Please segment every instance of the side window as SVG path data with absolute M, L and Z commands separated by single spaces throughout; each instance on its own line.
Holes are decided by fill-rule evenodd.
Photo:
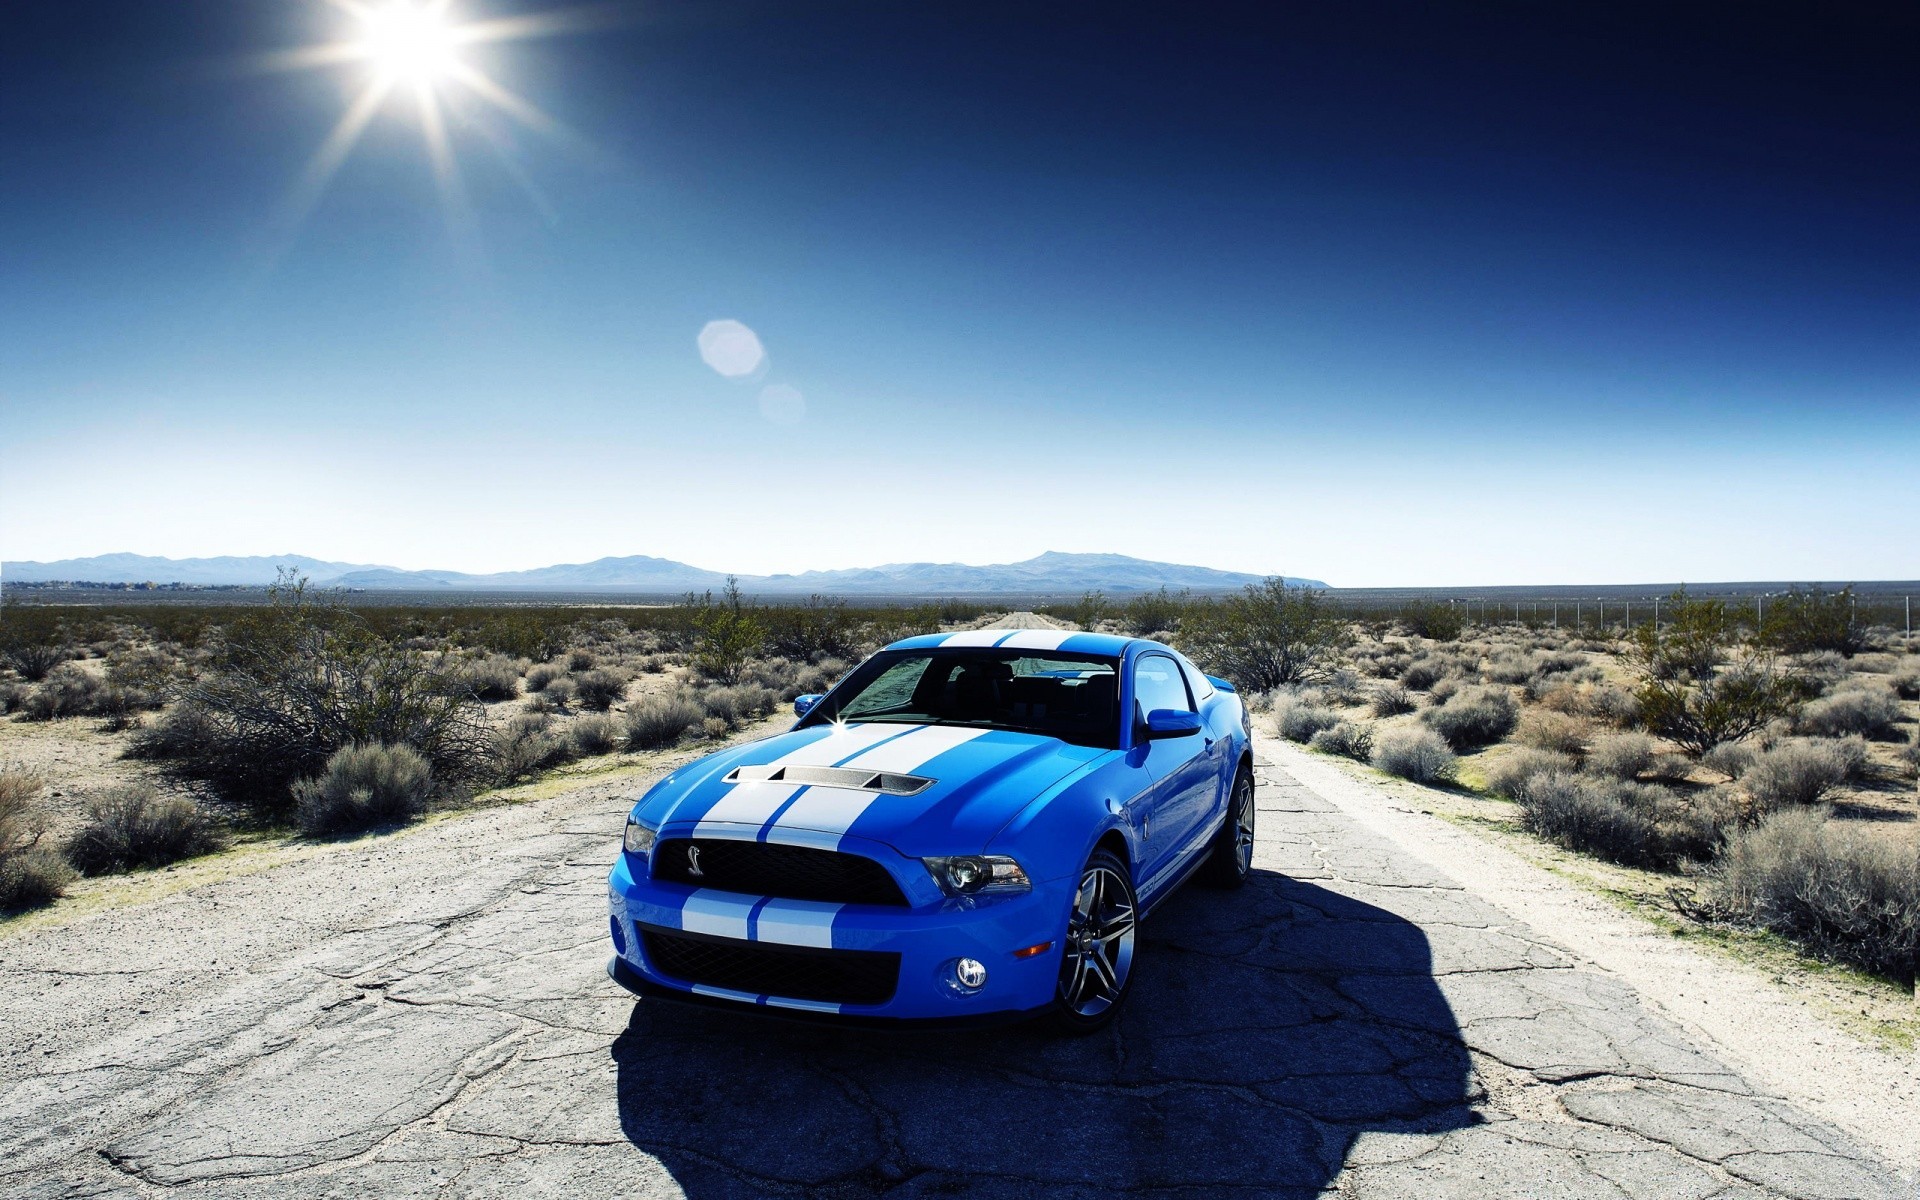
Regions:
M 1136 661 L 1134 678 L 1137 719 L 1144 720 L 1147 714 L 1157 709 L 1192 710 L 1193 706 L 1185 681 L 1177 664 L 1163 654 L 1144 655 Z
M 1183 658 L 1181 663 L 1196 701 L 1203 701 L 1211 697 L 1216 690 L 1204 674 Z

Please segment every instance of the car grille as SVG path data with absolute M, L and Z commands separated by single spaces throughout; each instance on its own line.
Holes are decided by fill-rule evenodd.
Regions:
M 660 973 L 681 981 L 760 995 L 843 1004 L 878 1005 L 891 999 L 897 987 L 900 955 L 890 952 L 820 949 L 781 946 L 686 933 L 642 924 L 639 929 L 647 961 Z
M 893 877 L 878 861 L 858 855 L 820 849 L 710 838 L 665 839 L 654 850 L 651 869 L 654 879 L 758 896 L 842 903 L 906 907 L 908 903 Z M 698 849 L 699 875 L 693 874 L 688 850 Z

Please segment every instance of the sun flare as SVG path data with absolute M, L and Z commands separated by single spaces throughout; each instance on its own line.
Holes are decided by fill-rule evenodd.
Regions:
M 448 19 L 445 4 L 417 4 L 407 0 L 393 0 L 383 7 L 368 9 L 360 16 L 364 57 L 379 75 L 392 82 L 426 86 L 446 78 L 457 64 L 458 32 Z

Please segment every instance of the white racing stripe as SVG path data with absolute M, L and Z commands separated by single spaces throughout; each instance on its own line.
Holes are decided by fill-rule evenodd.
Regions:
M 964 631 L 948 635 L 938 644 L 942 648 L 989 647 L 1006 635 L 1007 630 L 984 629 L 978 630 Z
M 1028 630 L 1017 633 L 1000 644 L 1002 648 L 1040 650 L 1056 650 L 1069 638 L 1075 636 L 1078 631 Z
M 832 926 L 834 917 L 843 906 L 837 903 L 786 899 L 774 899 L 765 904 L 755 922 L 756 941 L 769 943 L 832 949 Z
M 842 836 L 883 795 L 872 791 L 824 787 L 808 788 L 785 812 L 780 813 L 764 836 L 771 843 L 837 849 Z M 863 753 L 843 765 L 865 770 L 911 773 L 933 759 L 990 731 L 984 729 L 941 726 L 929 726 Z
M 725 835 L 724 825 L 760 827 L 800 789 L 801 785 L 762 781 L 734 784 L 698 822 L 694 831 L 696 837 Z M 901 726 L 875 723 L 843 726 L 772 761 L 769 766 L 791 765 L 828 766 L 901 732 Z
M 683 931 L 746 940 L 749 936 L 749 917 L 758 898 L 702 888 L 689 895 L 683 903 L 680 916 Z

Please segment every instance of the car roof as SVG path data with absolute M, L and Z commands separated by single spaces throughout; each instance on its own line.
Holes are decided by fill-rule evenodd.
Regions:
M 914 649 L 986 647 L 1022 649 L 1118 658 L 1131 648 L 1170 648 L 1150 640 L 1117 635 L 1066 630 L 1031 629 L 980 629 L 941 634 L 918 635 L 891 643 L 885 649 Z

